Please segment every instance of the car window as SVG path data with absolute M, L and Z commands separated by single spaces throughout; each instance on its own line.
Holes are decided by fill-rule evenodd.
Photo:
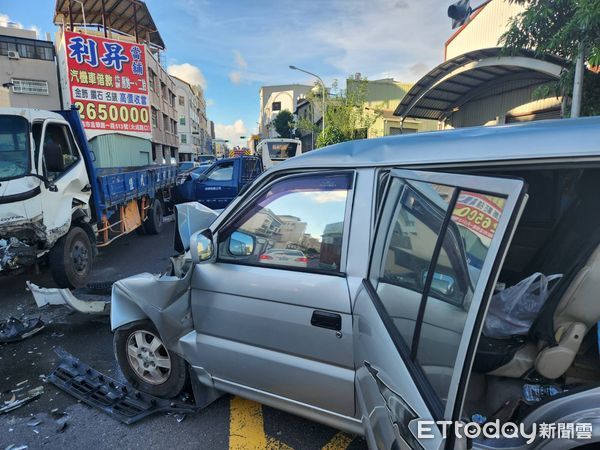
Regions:
M 65 125 L 55 124 L 47 124 L 44 136 L 44 145 L 49 144 L 54 144 L 59 146 L 62 154 L 64 169 L 59 172 L 55 172 L 46 170 L 46 175 L 48 179 L 52 181 L 58 178 L 62 174 L 68 171 L 79 159 L 79 154 L 69 130 Z
M 220 237 L 219 258 L 224 261 L 235 261 L 259 266 L 290 268 L 301 270 L 336 273 L 340 271 L 347 197 L 352 184 L 352 173 L 330 175 L 305 175 L 288 178 L 274 184 L 254 201 L 252 205 Z M 229 251 L 229 237 L 235 230 L 251 237 L 255 243 L 252 254 L 242 257 L 234 257 Z
M 446 397 L 452 373 L 458 352 L 460 340 L 471 304 L 471 298 L 505 203 L 505 199 L 485 194 L 465 191 L 460 191 L 443 238 L 442 252 L 437 260 L 432 281 L 423 316 L 422 325 L 417 351 L 417 360 L 443 401 Z
M 388 195 L 384 202 L 383 208 L 393 210 L 389 223 L 385 225 L 385 242 L 379 272 L 369 277 L 377 282 L 376 291 L 386 313 L 411 352 L 413 359 L 418 363 L 442 402 L 445 403 L 474 289 L 504 205 L 504 199 L 485 194 L 465 191 L 456 192 L 454 187 L 418 182 L 407 183 L 395 178 L 390 191 L 395 195 Z
M 219 181 L 231 181 L 233 178 L 233 161 L 228 163 L 224 163 L 219 165 L 210 171 L 207 177 L 208 180 Z

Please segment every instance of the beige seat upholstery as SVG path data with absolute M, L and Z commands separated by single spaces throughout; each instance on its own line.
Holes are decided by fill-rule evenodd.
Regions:
M 535 369 L 546 378 L 553 379 L 557 378 L 564 374 L 572 364 L 575 357 L 587 332 L 600 320 L 600 245 L 593 253 L 585 265 L 579 272 L 569 286 L 559 303 L 554 315 L 554 329 L 557 346 L 544 348 L 538 355 L 535 361 Z
M 518 378 L 534 367 L 539 374 L 549 379 L 556 379 L 565 373 L 572 364 L 584 337 L 587 333 L 600 319 L 600 246 L 598 246 L 584 266 L 577 274 L 567 289 L 559 302 L 554 315 L 554 331 L 557 345 L 550 347 L 543 343 L 529 343 L 516 352 L 510 362 L 494 370 L 489 374 L 494 375 Z

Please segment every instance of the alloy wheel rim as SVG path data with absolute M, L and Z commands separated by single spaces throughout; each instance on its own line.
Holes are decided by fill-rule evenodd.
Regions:
M 167 381 L 171 372 L 171 362 L 169 353 L 160 338 L 153 333 L 145 330 L 135 330 L 129 337 L 127 341 L 127 357 L 130 366 L 137 376 L 145 382 L 154 385 L 159 385 Z

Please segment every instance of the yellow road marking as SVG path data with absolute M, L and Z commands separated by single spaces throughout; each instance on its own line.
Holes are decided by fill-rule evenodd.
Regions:
M 342 432 L 338 432 L 321 450 L 345 450 L 348 446 L 354 439 L 354 437 Z
M 267 437 L 267 450 L 294 450 L 293 448 L 281 442 L 276 439 L 271 437 Z
M 293 448 L 275 438 L 266 436 L 264 429 L 264 423 L 261 404 L 237 396 L 230 399 L 230 417 L 229 450 L 294 450 Z M 321 450 L 345 450 L 355 437 L 339 431 Z
M 264 431 L 264 427 L 262 411 L 262 406 L 255 402 L 238 397 L 233 397 L 230 402 L 230 425 L 229 450 L 262 450 L 267 448 L 267 439 Z

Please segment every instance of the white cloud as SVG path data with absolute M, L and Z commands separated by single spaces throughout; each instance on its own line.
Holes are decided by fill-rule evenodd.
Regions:
M 234 61 L 237 66 L 241 69 L 245 69 L 249 66 L 247 62 L 242 55 L 240 51 L 236 50 L 234 50 Z
M 25 28 L 22 23 L 13 21 L 10 18 L 7 14 L 0 13 L 0 26 L 3 27 L 9 27 L 9 26 L 20 29 L 24 29 Z M 37 26 L 32 25 L 26 29 L 31 30 L 36 32 L 36 36 L 39 38 L 41 31 Z
M 228 75 L 230 80 L 233 84 L 237 85 L 241 84 L 243 75 L 242 74 L 240 71 L 230 71 Z
M 248 64 L 247 62 L 238 49 L 233 51 L 234 60 L 234 64 L 236 67 L 236 69 L 229 72 L 228 75 L 230 82 L 235 85 L 239 85 L 243 83 L 248 83 L 254 79 L 255 75 L 250 73 L 248 70 Z
M 215 137 L 219 139 L 225 139 L 229 141 L 229 146 L 232 147 L 237 145 L 244 146 L 246 145 L 246 142 L 248 134 L 248 130 L 242 119 L 238 119 L 232 124 L 223 124 L 215 123 Z M 240 139 L 241 136 L 245 136 L 246 139 Z
M 342 86 L 346 76 L 359 72 L 371 79 L 375 79 L 384 72 L 403 82 L 414 82 L 428 70 L 442 62 L 444 54 L 444 42 L 453 34 L 446 13 L 446 7 L 437 0 L 423 0 L 416 2 L 405 0 L 371 0 L 366 8 L 364 0 L 329 0 L 325 2 L 299 2 L 295 0 L 280 0 L 272 5 L 268 14 L 263 14 L 251 7 L 242 7 L 235 17 L 220 17 L 216 8 L 204 10 L 190 8 L 189 13 L 195 17 L 199 28 L 203 30 L 203 41 L 212 48 L 212 64 L 221 66 L 232 82 L 271 84 L 313 81 L 298 72 L 288 70 L 291 64 L 314 71 L 323 77 L 328 85 L 336 77 Z M 288 26 L 273 26 L 273 17 L 285 16 L 287 23 L 303 23 L 292 33 Z M 235 27 L 236 33 L 222 32 Z M 233 50 L 233 62 L 228 58 Z M 186 0 L 193 3 L 201 0 Z
M 206 91 L 207 83 L 206 79 L 200 69 L 197 67 L 188 63 L 184 63 L 182 64 L 172 64 L 168 66 L 167 70 L 169 74 L 179 78 L 193 85 L 200 85 Z

